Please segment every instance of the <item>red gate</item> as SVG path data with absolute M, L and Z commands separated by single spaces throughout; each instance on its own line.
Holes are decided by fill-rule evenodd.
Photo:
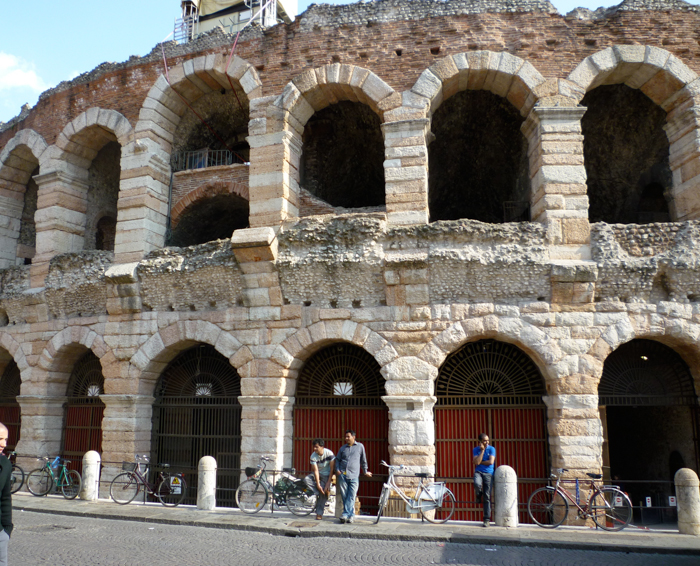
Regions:
M 0 422 L 4 424 L 8 430 L 7 450 L 11 451 L 15 449 L 16 445 L 20 438 L 21 417 L 20 412 L 20 407 L 16 399 L 20 392 L 21 378 L 20 371 L 16 363 L 12 360 L 8 364 L 0 379 Z

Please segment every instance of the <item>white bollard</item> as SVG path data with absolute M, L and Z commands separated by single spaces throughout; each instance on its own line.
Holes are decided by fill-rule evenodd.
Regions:
M 91 450 L 85 453 L 82 460 L 82 487 L 79 495 L 81 500 L 92 501 L 98 500 L 99 495 L 99 482 L 101 466 L 101 457 L 99 453 Z
M 518 526 L 518 502 L 517 475 L 515 471 L 511 466 L 503 465 L 497 468 L 494 475 L 494 496 L 495 500 L 494 519 L 497 526 L 512 528 Z
M 674 480 L 676 489 L 678 524 L 679 532 L 683 534 L 700 535 L 700 482 L 697 475 L 693 470 L 686 468 L 681 468 L 675 473 Z
M 198 481 L 197 504 L 197 508 L 201 510 L 213 510 L 216 506 L 216 486 L 217 464 L 216 460 L 211 456 L 205 456 L 200 459 L 198 466 Z

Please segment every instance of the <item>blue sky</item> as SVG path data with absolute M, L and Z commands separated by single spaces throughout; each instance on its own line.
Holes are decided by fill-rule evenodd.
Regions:
M 35 104 L 41 92 L 94 68 L 104 61 L 117 62 L 124 61 L 132 55 L 145 55 L 172 31 L 174 21 L 180 10 L 180 0 L 2 0 L 2 15 L 0 21 L 0 121 L 7 121 L 18 114 L 24 103 Z M 594 9 L 601 5 L 600 0 L 556 0 L 552 3 L 563 14 L 578 6 Z M 307 0 L 299 0 L 299 12 L 304 11 L 311 2 Z M 345 4 L 350 2 L 338 0 L 327 3 Z

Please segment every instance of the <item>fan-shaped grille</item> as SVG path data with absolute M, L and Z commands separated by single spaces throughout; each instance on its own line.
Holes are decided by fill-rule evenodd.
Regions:
M 654 340 L 637 339 L 622 345 L 606 359 L 599 387 L 599 403 L 606 406 L 625 405 L 696 405 L 698 400 L 688 366 L 677 353 L 670 348 Z
M 335 405 L 352 406 L 382 406 L 381 396 L 385 395 L 384 381 L 380 371 L 380 366 L 372 356 L 360 347 L 346 343 L 338 343 L 327 347 L 313 355 L 305 364 L 300 373 L 296 395 L 296 404 L 308 406 L 331 406 Z
M 72 373 L 69 379 L 67 394 L 70 397 L 98 398 L 98 396 L 104 393 L 104 380 L 101 363 L 97 357 L 92 351 L 89 351 L 81 357 L 75 365 Z
M 171 362 L 162 374 L 156 389 L 156 397 L 196 397 L 200 398 L 223 397 L 237 397 L 241 395 L 239 375 L 226 358 L 220 354 L 211 345 L 198 345 L 184 352 Z
M 0 378 L 0 398 L 6 400 L 10 400 L 14 401 L 16 397 L 20 394 L 21 378 L 20 371 L 16 363 L 12 359 L 8 364 Z
M 436 385 L 436 395 L 438 399 L 438 405 L 534 405 L 541 404 L 545 390 L 540 372 L 530 358 L 515 345 L 487 339 L 467 344 L 447 358 L 440 371 Z

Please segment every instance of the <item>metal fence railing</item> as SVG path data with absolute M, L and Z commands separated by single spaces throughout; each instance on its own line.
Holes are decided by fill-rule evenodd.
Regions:
M 228 150 L 222 150 L 203 149 L 194 151 L 186 151 L 173 154 L 171 163 L 174 171 L 192 170 L 210 167 L 219 166 L 231 165 L 235 163 L 245 163 L 240 157 Z

